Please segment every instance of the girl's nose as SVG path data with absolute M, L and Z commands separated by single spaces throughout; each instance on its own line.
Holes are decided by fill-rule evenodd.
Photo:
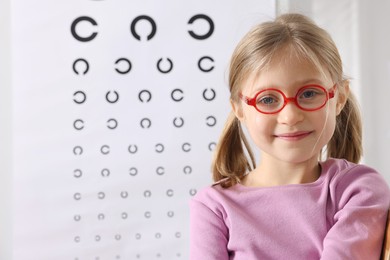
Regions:
M 284 108 L 278 113 L 278 123 L 283 124 L 287 124 L 285 125 L 291 126 L 295 125 L 300 122 L 304 119 L 303 111 L 298 107 L 296 105 L 294 102 L 288 102 Z

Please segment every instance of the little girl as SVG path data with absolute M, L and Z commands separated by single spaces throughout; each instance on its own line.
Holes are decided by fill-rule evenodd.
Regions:
M 379 259 L 390 200 L 390 191 L 384 179 L 374 169 L 358 164 L 362 153 L 360 116 L 347 79 L 343 75 L 341 59 L 334 43 L 328 33 L 300 14 L 284 14 L 274 21 L 261 24 L 251 30 L 240 42 L 232 55 L 229 81 L 232 109 L 217 147 L 213 165 L 213 176 L 215 184 L 199 192 L 191 202 L 191 231 L 190 254 L 192 260 L 255 260 L 259 259 L 292 260 L 312 259 L 333 260 L 343 259 L 364 260 Z M 245 126 L 253 142 L 260 151 L 260 162 L 256 165 L 249 143 L 243 133 L 241 126 Z

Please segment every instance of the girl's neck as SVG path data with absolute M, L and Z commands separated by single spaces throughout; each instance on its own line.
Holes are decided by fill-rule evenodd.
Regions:
M 242 184 L 246 186 L 257 187 L 265 187 L 280 186 L 292 184 L 297 184 L 310 183 L 315 181 L 319 178 L 321 171 L 317 158 L 313 157 L 313 158 L 307 161 L 300 163 L 293 163 L 283 162 L 278 160 L 274 158 L 263 158 L 256 169 L 249 173 L 243 180 Z

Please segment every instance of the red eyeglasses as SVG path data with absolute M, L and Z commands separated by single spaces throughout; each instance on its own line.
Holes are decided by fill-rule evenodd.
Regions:
M 260 113 L 269 114 L 274 114 L 280 112 L 289 102 L 293 102 L 296 106 L 302 110 L 307 111 L 313 111 L 321 109 L 326 104 L 328 100 L 334 97 L 337 84 L 335 84 L 329 91 L 323 87 L 319 85 L 307 85 L 300 88 L 295 96 L 296 97 L 287 97 L 281 90 L 274 88 L 270 88 L 262 90 L 259 92 L 252 98 L 247 97 L 240 94 L 240 98 L 247 104 L 256 108 Z

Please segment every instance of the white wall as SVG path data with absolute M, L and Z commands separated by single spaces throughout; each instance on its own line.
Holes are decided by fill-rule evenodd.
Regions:
M 12 259 L 11 254 L 12 245 L 11 226 L 11 216 L 12 184 L 12 136 L 11 101 L 12 97 L 11 92 L 10 50 L 10 0 L 1 0 L 0 3 L 0 260 L 8 260 Z
M 366 162 L 376 168 L 390 181 L 390 164 L 389 166 L 390 155 L 389 151 L 390 145 L 390 117 L 389 113 L 390 109 L 389 105 L 390 95 L 390 32 L 389 28 L 390 22 L 390 18 L 389 14 L 390 8 L 390 1 L 386 0 L 381 0 L 377 1 L 359 1 L 359 40 L 361 57 L 360 70 L 360 74 L 362 89 L 362 102 L 364 119 L 365 141 L 365 154 Z

